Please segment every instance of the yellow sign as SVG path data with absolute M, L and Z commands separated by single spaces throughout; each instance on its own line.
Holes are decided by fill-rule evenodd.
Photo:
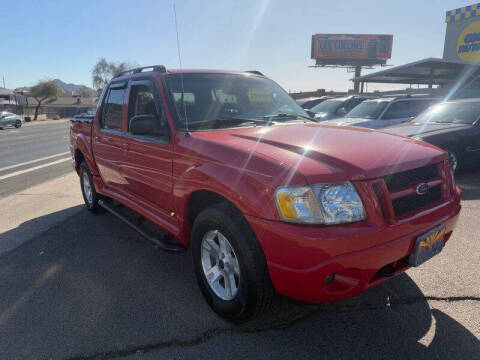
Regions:
M 457 41 L 457 55 L 460 60 L 467 62 L 480 62 L 480 20 L 472 23 L 465 27 Z
M 420 242 L 419 247 L 422 248 L 431 248 L 433 245 L 442 240 L 445 234 L 445 228 L 433 233 L 426 238 L 422 241 Z

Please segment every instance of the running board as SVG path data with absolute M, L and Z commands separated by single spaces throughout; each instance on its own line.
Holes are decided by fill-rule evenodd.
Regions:
M 109 204 L 102 200 L 98 200 L 98 204 L 106 210 L 118 218 L 148 240 L 154 243 L 162 250 L 168 252 L 181 252 L 186 250 L 185 246 L 179 243 L 175 244 L 164 239 L 160 239 L 152 236 L 135 224 L 125 216 L 113 208 L 113 206 Z

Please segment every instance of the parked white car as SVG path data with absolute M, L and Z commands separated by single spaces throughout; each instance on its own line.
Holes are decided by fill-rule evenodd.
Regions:
M 353 126 L 375 129 L 379 129 L 406 122 L 410 120 L 431 105 L 440 100 L 437 99 L 422 97 L 392 97 L 388 98 L 382 98 L 366 100 L 362 102 L 347 113 L 344 117 L 324 122 L 321 124 L 330 125 Z
M 13 113 L 4 111 L 0 113 L 0 129 L 2 129 L 8 126 L 12 126 L 16 128 L 20 128 L 22 125 L 22 117 Z

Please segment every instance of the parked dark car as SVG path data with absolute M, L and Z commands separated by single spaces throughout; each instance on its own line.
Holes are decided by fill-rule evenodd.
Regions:
M 322 121 L 343 117 L 352 109 L 363 101 L 367 99 L 367 97 L 359 96 L 349 96 L 347 97 L 335 98 L 329 99 L 311 108 L 310 111 L 315 112 L 315 119 L 317 122 Z
M 455 171 L 461 168 L 466 168 L 480 163 L 480 99 L 464 99 L 453 101 L 443 102 L 430 107 L 414 119 L 407 123 L 385 129 L 384 131 L 400 135 L 407 136 L 433 144 L 447 151 Z
M 312 97 L 301 99 L 297 99 L 296 101 L 302 108 L 306 110 L 310 110 L 313 107 L 329 99 L 331 99 L 332 98 L 327 96 L 323 96 L 321 97 Z

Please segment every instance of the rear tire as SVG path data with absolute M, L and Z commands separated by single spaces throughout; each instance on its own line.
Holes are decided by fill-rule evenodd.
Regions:
M 275 296 L 275 292 L 270 279 L 264 254 L 252 230 L 242 214 L 231 205 L 223 203 L 205 209 L 196 218 L 193 225 L 191 242 L 194 267 L 198 284 L 207 302 L 215 312 L 227 320 L 237 323 L 243 322 L 252 317 L 256 317 L 266 312 Z M 229 286 L 231 291 L 226 291 Z M 222 252 L 222 241 L 224 245 Z
M 97 194 L 93 181 L 93 178 L 89 168 L 84 160 L 80 165 L 79 169 L 80 183 L 83 197 L 85 204 L 87 208 L 90 212 L 95 214 L 104 213 L 106 210 L 97 203 L 101 198 L 101 196 Z

